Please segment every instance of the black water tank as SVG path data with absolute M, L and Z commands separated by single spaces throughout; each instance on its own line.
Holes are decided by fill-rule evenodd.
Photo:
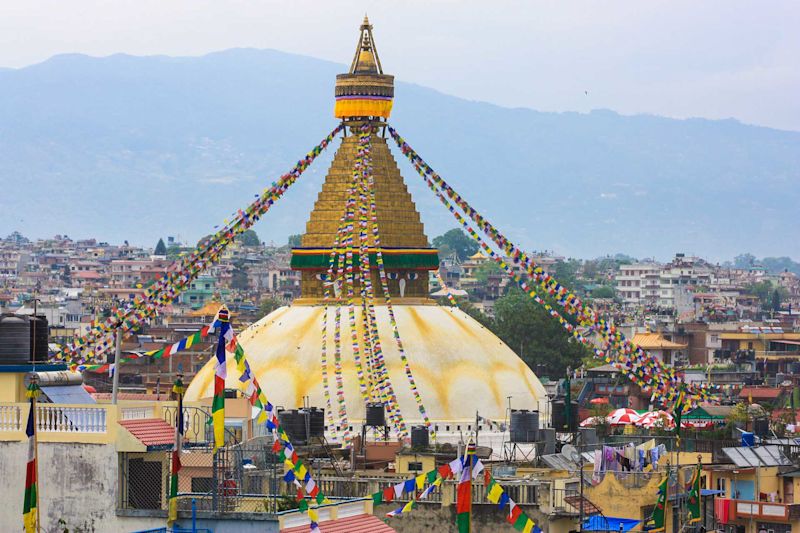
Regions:
M 0 315 L 0 364 L 21 364 L 30 362 L 31 358 L 31 334 L 27 317 L 10 314 Z
M 309 420 L 308 430 L 309 428 L 308 438 L 322 438 L 324 435 L 325 424 L 324 419 L 324 409 L 314 407 L 310 407 L 303 410 L 304 416 L 304 424 L 306 416 Z
M 757 436 L 762 437 L 769 435 L 769 419 L 765 418 L 755 418 L 753 425 L 753 431 Z
M 578 408 L 577 402 L 572 402 L 571 407 L 571 414 L 569 427 L 567 427 L 565 400 L 556 400 L 552 402 L 552 426 L 559 432 L 574 432 L 577 426 Z
M 412 426 L 411 431 L 411 446 L 416 449 L 421 448 L 427 448 L 429 445 L 429 433 L 427 427 L 420 425 Z
M 30 326 L 31 352 L 37 362 L 46 362 L 48 358 L 49 328 L 46 316 L 40 315 L 34 317 L 30 317 Z M 35 354 L 32 353 L 35 345 Z M 35 344 L 34 341 L 34 334 L 35 336 Z
M 385 412 L 383 403 L 366 403 L 366 418 L 365 425 L 373 427 L 381 427 L 385 426 Z
M 305 444 L 307 438 L 305 422 L 305 414 L 295 409 L 291 410 L 282 410 L 277 413 L 280 425 L 287 434 L 291 442 L 298 445 Z
M 510 436 L 511 442 L 534 442 L 538 439 L 539 421 L 539 415 L 538 411 L 522 410 L 512 410 L 510 422 Z

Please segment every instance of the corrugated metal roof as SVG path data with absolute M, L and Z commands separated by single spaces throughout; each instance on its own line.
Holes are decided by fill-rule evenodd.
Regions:
M 737 447 L 723 448 L 723 452 L 739 467 L 787 466 L 792 464 L 790 460 L 783 454 L 779 446 L 769 446 L 747 447 Z
M 124 420 L 118 423 L 127 430 L 142 443 L 149 447 L 158 446 L 160 447 L 172 444 L 175 438 L 175 428 L 162 419 L 158 418 L 150 418 L 148 419 Z
M 375 516 L 363 514 L 339 519 L 319 522 L 319 527 L 322 533 L 392 533 L 397 531 L 385 523 Z M 303 525 L 284 529 L 280 529 L 282 533 L 308 533 L 309 529 L 309 525 Z
M 90 396 L 82 384 L 77 385 L 59 386 L 42 386 L 41 389 L 45 396 L 54 404 L 96 404 L 95 399 Z

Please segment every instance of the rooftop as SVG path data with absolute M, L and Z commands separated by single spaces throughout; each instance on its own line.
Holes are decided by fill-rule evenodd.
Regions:
M 123 420 L 118 423 L 127 430 L 143 444 L 149 447 L 171 445 L 175 439 L 175 428 L 168 424 L 165 420 L 158 418 L 151 418 L 147 419 Z
M 667 340 L 660 333 L 638 333 L 633 336 L 631 342 L 634 344 L 639 346 L 643 349 L 686 349 L 688 345 L 683 343 L 678 343 Z
M 397 531 L 385 523 L 375 516 L 363 514 L 355 516 L 319 522 L 320 530 L 326 533 L 391 533 Z M 283 533 L 306 533 L 310 530 L 308 525 L 303 525 L 280 530 Z

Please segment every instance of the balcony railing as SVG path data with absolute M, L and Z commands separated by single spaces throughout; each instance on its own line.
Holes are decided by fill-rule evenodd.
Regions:
M 114 407 L 108 406 L 64 405 L 60 404 L 38 403 L 36 407 L 36 417 L 35 421 L 36 431 L 43 434 L 84 434 L 95 435 L 108 433 L 109 410 Z M 28 405 L 23 403 L 0 405 L 0 433 L 14 433 L 24 431 L 29 409 Z
M 736 518 L 748 518 L 774 521 L 772 520 L 788 521 L 800 518 L 800 504 L 789 504 L 741 500 L 733 500 L 733 508 Z
M 20 431 L 22 428 L 22 410 L 20 405 L 0 405 L 0 432 L 11 432 Z
M 36 424 L 38 432 L 66 432 L 89 433 L 105 433 L 107 429 L 107 411 L 105 407 L 66 406 L 52 404 L 38 404 L 36 414 Z

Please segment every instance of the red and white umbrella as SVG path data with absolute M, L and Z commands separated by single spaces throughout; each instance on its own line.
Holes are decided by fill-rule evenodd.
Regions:
M 661 410 L 659 411 L 651 411 L 642 415 L 638 424 L 640 427 L 649 428 L 653 428 L 658 427 L 667 429 L 674 427 L 674 419 L 668 412 Z
M 636 424 L 640 417 L 640 416 L 635 410 L 628 408 L 621 408 L 612 412 L 608 417 L 609 424 L 613 426 L 618 426 Z

